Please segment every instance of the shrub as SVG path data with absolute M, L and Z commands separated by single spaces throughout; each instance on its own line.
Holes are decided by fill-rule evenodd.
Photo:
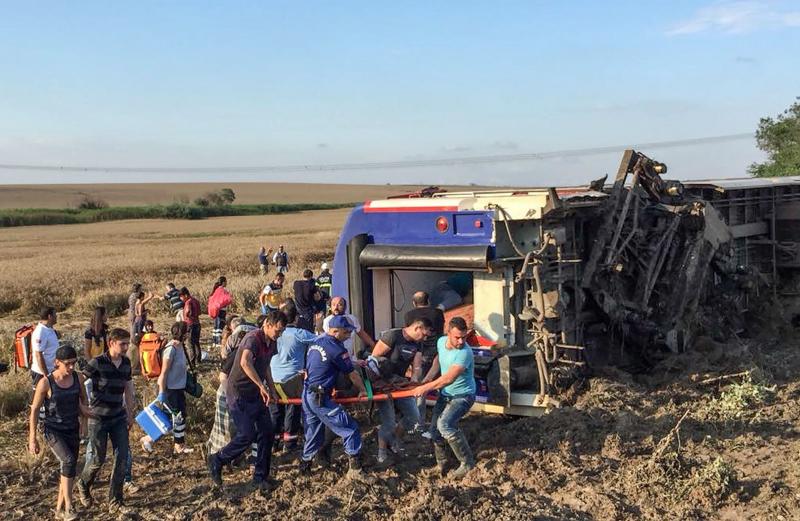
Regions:
M 77 206 L 80 210 L 98 210 L 108 208 L 108 203 L 104 200 L 94 196 L 88 194 L 84 194 Z
M 73 294 L 71 289 L 64 287 L 58 287 L 48 284 L 37 285 L 33 283 L 29 290 L 21 294 L 21 310 L 26 313 L 37 316 L 41 309 L 48 306 L 53 306 L 58 312 L 67 308 L 73 303 Z

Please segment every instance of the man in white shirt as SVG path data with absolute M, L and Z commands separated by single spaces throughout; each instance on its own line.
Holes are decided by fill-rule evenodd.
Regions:
M 362 341 L 370 351 L 374 346 L 374 341 L 362 328 L 357 318 L 353 314 L 346 313 L 347 303 L 343 297 L 333 297 L 331 300 L 331 314 L 326 317 L 323 322 L 323 332 L 329 333 L 329 324 L 333 316 L 342 315 L 353 325 L 353 331 Z M 351 357 L 355 357 L 352 334 L 352 332 L 350 337 L 343 341 L 344 346 L 348 351 Z
M 39 380 L 51 372 L 54 368 L 55 357 L 59 346 L 59 342 L 57 334 L 53 327 L 57 321 L 57 315 L 55 309 L 50 306 L 41 310 L 39 323 L 34 330 L 31 338 L 33 350 L 33 356 L 31 372 L 34 387 L 37 385 Z

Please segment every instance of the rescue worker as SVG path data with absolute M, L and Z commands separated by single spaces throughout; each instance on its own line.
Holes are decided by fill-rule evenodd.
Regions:
M 342 342 L 352 334 L 353 326 L 344 316 L 336 316 L 331 319 L 328 332 L 319 336 L 309 348 L 306 359 L 306 376 L 302 398 L 305 440 L 300 467 L 301 474 L 310 474 L 314 457 L 318 455 L 325 442 L 325 434 L 326 428 L 343 439 L 345 451 L 349 459 L 348 478 L 372 483 L 375 479 L 364 473 L 361 460 L 362 442 L 358 424 L 346 411 L 343 407 L 333 402 L 332 393 L 339 373 L 345 373 L 359 392 L 359 396 L 366 396 L 366 390 L 360 373 L 354 370 L 353 362 Z
M 234 355 L 235 359 L 226 384 L 227 405 L 237 431 L 231 442 L 216 453 L 208 455 L 207 463 L 211 479 L 218 486 L 222 486 L 222 468 L 235 460 L 249 448 L 253 441 L 257 441 L 257 454 L 255 459 L 252 485 L 257 489 L 268 491 L 275 487 L 275 482 L 269 477 L 270 471 L 273 436 L 273 428 L 268 407 L 277 397 L 270 370 L 270 361 L 276 351 L 278 339 L 284 331 L 288 321 L 286 315 L 279 311 L 270 311 L 265 317 L 261 328 L 251 331 L 245 335 Z
M 411 382 L 422 382 L 422 342 L 430 332 L 432 324 L 426 317 L 419 317 L 406 327 L 386 330 L 375 345 L 370 360 L 386 357 L 392 379 L 403 378 L 411 366 Z M 378 463 L 388 463 L 390 451 L 399 456 L 402 450 L 400 435 L 404 430 L 411 433 L 421 430 L 419 411 L 415 397 L 391 399 L 380 402 L 378 408 L 381 422 L 378 434 Z M 398 429 L 395 412 L 395 406 L 400 411 L 402 429 Z
M 332 275 L 329 269 L 329 266 L 327 262 L 323 262 L 321 265 L 321 271 L 316 278 L 317 285 L 320 291 L 324 293 L 324 298 L 330 298 L 332 291 Z
M 350 322 L 353 327 L 353 331 L 361 340 L 364 347 L 370 351 L 374 348 L 375 342 L 366 331 L 364 331 L 357 317 L 347 312 L 347 302 L 345 298 L 337 296 L 330 299 L 331 307 L 331 314 L 324 319 L 322 328 L 324 332 L 328 332 L 331 319 L 335 316 L 343 316 Z M 353 333 L 343 341 L 344 345 L 351 357 L 359 359 L 361 352 L 355 354 L 353 342 Z
M 284 273 L 288 272 L 289 268 L 288 254 L 285 250 L 283 245 L 280 245 L 278 250 L 273 256 L 273 263 L 276 265 L 278 273 Z
M 465 434 L 457 425 L 461 418 L 467 414 L 475 401 L 476 387 L 474 375 L 474 362 L 472 349 L 466 343 L 468 328 L 465 320 L 461 317 L 455 317 L 448 322 L 447 334 L 439 339 L 437 346 L 437 356 L 433 364 L 434 372 L 441 372 L 441 376 L 416 388 L 415 396 L 424 396 L 432 390 L 440 390 L 433 412 L 433 421 L 437 428 L 433 433 L 434 449 L 437 465 L 443 476 L 446 471 L 446 453 L 444 442 L 446 440 L 461 465 L 452 473 L 452 477 L 461 478 L 475 466 L 474 458 Z

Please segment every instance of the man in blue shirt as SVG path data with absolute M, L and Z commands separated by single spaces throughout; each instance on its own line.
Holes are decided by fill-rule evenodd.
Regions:
M 345 451 L 349 457 L 349 466 L 347 478 L 370 482 L 374 479 L 364 474 L 360 458 L 362 443 L 358 424 L 343 408 L 332 400 L 332 393 L 339 373 L 347 374 L 361 396 L 367 395 L 360 373 L 354 370 L 354 365 L 342 342 L 352 334 L 353 325 L 343 316 L 336 316 L 331 319 L 328 332 L 316 338 L 308 351 L 306 359 L 306 377 L 302 399 L 305 441 L 300 468 L 300 473 L 309 474 L 311 470 L 312 460 L 324 445 L 326 428 L 343 439 Z
M 303 368 L 307 349 L 317 337 L 312 333 L 296 326 L 297 311 L 293 300 L 287 299 L 281 307 L 289 322 L 287 327 L 277 341 L 277 353 L 273 357 L 270 364 L 273 380 L 279 393 L 291 394 L 291 389 L 298 389 L 303 380 L 301 372 Z M 282 438 L 284 451 L 296 450 L 301 426 L 301 418 L 302 410 L 300 405 L 284 405 L 273 402 L 269 406 L 271 416 L 274 429 L 274 442 L 273 447 L 277 448 Z M 297 390 L 292 395 L 297 397 Z
M 474 458 L 465 434 L 457 425 L 460 419 L 467 414 L 475 401 L 476 387 L 474 376 L 474 362 L 472 350 L 465 342 L 468 332 L 465 320 L 460 317 L 454 317 L 448 324 L 446 336 L 440 338 L 437 345 L 437 356 L 433 363 L 432 374 L 436 374 L 440 368 L 441 376 L 416 388 L 416 396 L 423 396 L 433 390 L 439 390 L 439 395 L 433 411 L 433 421 L 438 428 L 433 434 L 434 448 L 437 464 L 442 475 L 446 472 L 446 453 L 442 437 L 448 443 L 461 465 L 453 472 L 452 477 L 461 478 L 475 466 Z

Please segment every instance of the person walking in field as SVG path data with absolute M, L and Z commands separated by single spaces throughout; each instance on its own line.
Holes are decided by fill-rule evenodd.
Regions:
M 259 301 L 262 314 L 266 314 L 269 310 L 278 310 L 283 302 L 283 298 L 282 294 L 285 277 L 284 273 L 277 273 L 273 281 L 265 286 L 259 296 Z
M 262 245 L 259 250 L 258 256 L 259 268 L 261 274 L 264 275 L 268 274 L 269 270 L 270 255 L 271 255 L 273 251 L 271 247 L 268 251 L 264 245 Z
M 136 333 L 135 334 L 134 326 L 136 315 L 136 302 L 142 289 L 142 284 L 137 282 L 132 285 L 132 291 L 128 298 L 128 316 L 130 324 L 130 328 L 129 329 L 131 337 L 134 337 Z
M 89 327 L 84 331 L 84 356 L 86 360 L 90 360 L 107 351 L 108 347 L 107 339 L 108 331 L 106 308 L 103 306 L 97 306 L 94 311 Z
M 201 327 L 199 315 L 200 315 L 200 304 L 198 300 L 192 296 L 186 287 L 182 287 L 180 291 L 180 297 L 184 304 L 183 311 L 183 322 L 186 323 L 189 334 L 190 344 L 189 359 L 190 365 L 194 366 L 200 362 L 201 356 L 200 339 Z
M 284 273 L 288 272 L 289 268 L 288 254 L 285 250 L 283 245 L 280 245 L 278 251 L 275 252 L 272 259 L 277 269 L 278 273 Z
M 458 426 L 458 422 L 468 413 L 475 401 L 476 389 L 474 374 L 474 361 L 472 349 L 466 343 L 468 328 L 465 320 L 461 317 L 455 317 L 448 322 L 446 336 L 441 337 L 437 343 L 437 356 L 433 364 L 434 373 L 442 373 L 439 377 L 416 388 L 415 395 L 421 397 L 434 390 L 440 390 L 433 412 L 432 422 L 436 424 L 436 429 L 433 434 L 434 450 L 438 468 L 443 475 L 446 471 L 446 452 L 444 443 L 446 440 L 461 465 L 452 473 L 453 477 L 460 478 L 467 474 L 475 465 L 474 457 L 465 434 Z
M 142 334 L 147 317 L 148 311 L 146 306 L 155 296 L 151 293 L 147 293 L 140 291 L 137 296 L 135 304 L 135 311 L 133 333 L 132 337 L 138 337 Z
M 210 317 L 214 319 L 214 328 L 212 332 L 212 344 L 215 348 L 219 348 L 223 331 L 226 323 L 227 306 L 231 305 L 232 299 L 231 295 L 226 288 L 227 282 L 226 277 L 222 276 L 214 283 L 211 294 L 208 301 L 208 312 Z
M 277 397 L 270 370 L 270 362 L 277 349 L 277 342 L 287 325 L 287 316 L 279 311 L 270 311 L 265 317 L 262 327 L 247 334 L 237 349 L 232 369 L 227 382 L 227 403 L 236 427 L 236 434 L 229 444 L 216 453 L 209 455 L 207 462 L 211 479 L 218 486 L 222 486 L 222 468 L 232 462 L 250 448 L 253 441 L 257 442 L 257 454 L 255 460 L 252 485 L 258 489 L 265 491 L 274 488 L 275 482 L 269 477 L 273 437 L 273 429 L 268 407 Z
M 60 476 L 59 489 L 56 506 L 56 516 L 69 521 L 76 520 L 78 516 L 73 507 L 73 486 L 77 468 L 81 435 L 86 431 L 84 418 L 91 417 L 82 376 L 74 371 L 77 360 L 77 352 L 71 345 L 58 348 L 55 357 L 55 367 L 47 377 L 40 380 L 36 387 L 29 419 L 29 452 L 34 455 L 38 455 L 40 451 L 36 433 L 39 421 L 39 410 L 43 405 L 45 409 L 44 428 L 44 439 L 60 463 Z
M 59 347 L 59 337 L 53 326 L 57 323 L 57 314 L 55 308 L 51 307 L 46 307 L 41 310 L 39 317 L 39 322 L 33 332 L 31 338 L 33 352 L 31 369 L 32 385 L 35 390 L 40 380 L 53 371 L 55 365 L 56 353 Z
M 171 282 L 167 284 L 165 294 L 158 298 L 162 301 L 166 301 L 170 308 L 170 312 L 174 314 L 181 312 L 183 308 L 183 302 L 180 297 L 180 291 L 176 287 L 174 283 Z M 183 321 L 180 319 L 176 316 L 176 321 Z
M 91 489 L 106 458 L 108 440 L 114 448 L 114 462 L 109 487 L 109 504 L 112 509 L 121 509 L 123 505 L 123 485 L 126 461 L 129 451 L 129 430 L 134 421 L 135 392 L 132 380 L 131 362 L 126 355 L 130 342 L 130 334 L 123 329 L 115 328 L 109 334 L 109 348 L 107 352 L 89 361 L 84 371 L 85 378 L 92 380 L 90 407 L 95 417 L 90 419 L 88 426 L 89 442 L 92 447 L 91 455 L 87 455 L 85 466 L 78 482 L 78 490 L 81 503 L 87 507 L 92 504 Z
M 171 329 L 171 340 L 163 347 L 161 372 L 158 378 L 158 392 L 157 400 L 162 403 L 168 408 L 172 415 L 173 428 L 172 433 L 174 441 L 173 454 L 178 455 L 192 453 L 194 449 L 186 447 L 185 441 L 186 421 L 186 405 L 185 392 L 188 369 L 188 359 L 186 355 L 184 344 L 187 334 L 186 324 L 182 322 L 175 322 Z M 153 439 L 146 435 L 140 439 L 143 449 L 147 452 L 153 452 Z

